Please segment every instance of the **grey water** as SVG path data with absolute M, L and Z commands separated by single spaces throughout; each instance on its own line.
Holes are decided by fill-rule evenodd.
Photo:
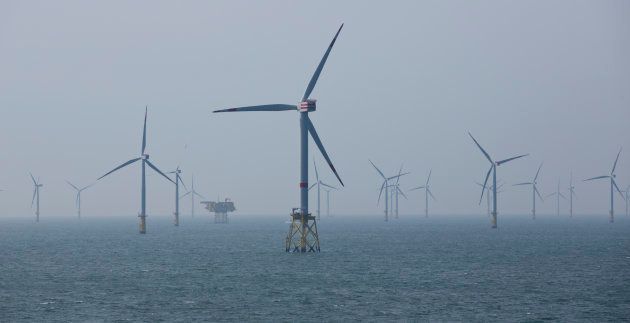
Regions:
M 137 217 L 90 218 L 86 214 L 83 219 L 67 218 L 44 218 L 37 225 L 29 218 L 0 218 L 0 322 L 134 321 L 169 322 L 209 321 L 323 321 L 367 320 L 490 321 L 626 321 L 630 319 L 630 218 L 621 216 L 611 225 L 605 216 L 540 216 L 534 221 L 525 215 L 499 217 L 499 230 L 490 229 L 488 218 L 480 215 L 423 217 L 409 214 L 386 223 L 378 216 L 323 217 L 319 224 L 322 252 L 318 254 L 288 254 L 284 252 L 284 239 L 288 226 L 284 217 L 232 216 L 230 224 L 216 224 L 206 215 L 182 216 L 181 227 L 175 228 L 168 217 L 148 217 L 147 235 L 137 234 Z

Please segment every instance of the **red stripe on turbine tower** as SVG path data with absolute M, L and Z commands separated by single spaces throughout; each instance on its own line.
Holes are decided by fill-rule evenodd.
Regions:
M 300 188 L 305 188 L 309 185 L 308 184 L 307 182 L 300 182 Z

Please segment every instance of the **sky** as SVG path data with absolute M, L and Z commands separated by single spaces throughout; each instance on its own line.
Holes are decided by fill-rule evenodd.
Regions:
M 144 108 L 148 106 L 147 150 L 153 163 L 166 172 L 181 166 L 187 185 L 194 173 L 196 190 L 209 199 L 232 197 L 240 215 L 286 215 L 299 204 L 299 115 L 293 111 L 222 114 L 211 114 L 213 109 L 271 103 L 296 104 L 340 23 L 345 24 L 311 97 L 319 100 L 311 118 L 346 187 L 331 194 L 331 211 L 338 215 L 382 215 L 382 206 L 376 207 L 381 180 L 367 159 L 371 160 L 388 175 L 396 174 L 402 163 L 409 173 L 399 182 L 404 190 L 421 185 L 432 168 L 432 190 L 437 199 L 430 207 L 437 214 L 482 214 L 485 210 L 476 181 L 482 181 L 489 164 L 466 133 L 470 131 L 495 160 L 529 152 L 530 156 L 498 167 L 498 178 L 507 185 L 499 200 L 499 214 L 530 214 L 531 189 L 510 185 L 532 179 L 540 162 L 544 162 L 538 185 L 544 195 L 554 191 L 559 180 L 565 195 L 571 171 L 576 185 L 575 213 L 606 216 L 609 206 L 609 189 L 607 181 L 581 182 L 585 178 L 609 174 L 618 150 L 623 146 L 617 169 L 617 180 L 622 189 L 630 184 L 630 1 L 288 1 L 0 1 L 0 168 L 0 217 L 33 217 L 30 172 L 41 179 L 41 217 L 74 215 L 74 193 L 65 179 L 83 187 L 140 152 Z M 83 216 L 129 216 L 138 214 L 140 203 L 140 164 L 134 164 L 103 179 L 82 194 Z M 148 215 L 168 215 L 174 211 L 174 186 L 148 170 Z M 420 214 L 425 207 L 422 192 L 408 192 L 409 200 L 400 200 L 401 214 Z M 315 157 L 323 182 L 339 186 L 311 139 L 309 158 Z M 555 201 L 547 200 L 537 210 L 543 214 L 555 213 Z M 190 213 L 190 199 L 182 202 L 182 214 Z M 623 201 L 616 195 L 616 212 L 623 212 Z M 311 193 L 311 212 L 316 206 L 315 195 Z

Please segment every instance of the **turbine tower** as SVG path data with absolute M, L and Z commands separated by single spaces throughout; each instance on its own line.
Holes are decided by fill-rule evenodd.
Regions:
M 288 234 L 285 241 L 285 250 L 288 252 L 320 252 L 319 238 L 317 231 L 316 219 L 309 213 L 308 204 L 308 135 L 309 133 L 338 180 L 343 185 L 343 183 L 332 163 L 307 113 L 316 111 L 316 100 L 309 98 L 312 92 L 335 42 L 343 26 L 343 23 L 339 28 L 321 60 L 308 84 L 305 92 L 298 105 L 282 104 L 273 104 L 224 109 L 213 111 L 215 112 L 260 111 L 298 111 L 300 116 L 300 207 L 292 210 L 291 217 L 292 219 Z
M 624 192 L 625 194 L 624 198 L 625 202 L 625 215 L 627 216 L 629 215 L 629 211 L 630 193 L 630 186 L 629 184 Z
M 327 217 L 330 217 L 330 193 L 332 189 L 336 190 L 338 189 L 333 187 L 329 189 L 325 188 L 323 189 L 326 191 L 326 195 L 327 211 Z
M 31 207 L 33 207 L 34 202 L 36 201 L 36 213 L 35 211 L 36 217 L 36 223 L 40 222 L 39 221 L 40 211 L 40 192 L 39 194 L 40 188 L 44 186 L 39 181 L 39 177 L 36 181 L 35 179 L 31 173 L 29 173 L 30 176 L 33 182 L 34 188 Z
M 132 164 L 140 160 L 141 162 L 141 210 L 138 216 L 140 218 L 139 229 L 139 234 L 145 234 L 146 232 L 146 179 L 145 169 L 147 165 L 172 183 L 175 184 L 172 180 L 149 161 L 149 154 L 145 154 L 146 146 L 146 125 L 148 108 L 145 106 L 145 111 L 143 131 L 141 153 L 139 157 L 130 160 L 120 165 L 97 179 L 97 181 L 120 169 Z
M 71 186 L 72 188 L 76 190 L 77 194 L 76 195 L 75 203 L 77 208 L 77 214 L 79 219 L 81 219 L 81 192 L 92 186 L 94 184 L 91 184 L 82 188 L 79 188 L 70 182 L 66 180 L 67 184 Z
M 326 188 L 333 189 L 337 189 L 337 188 L 330 185 L 326 184 L 319 179 L 317 168 L 315 161 L 314 159 L 313 161 L 316 178 L 316 182 L 309 187 L 308 190 L 310 190 L 315 187 L 317 187 L 317 220 L 320 220 L 320 204 L 321 186 L 328 187 Z
M 432 170 L 431 169 L 428 176 L 424 186 L 421 186 L 410 189 L 410 191 L 412 191 L 420 189 L 424 189 L 425 191 L 425 217 L 429 218 L 428 217 L 429 199 L 429 195 L 434 201 L 436 200 L 430 190 L 429 184 L 432 172 Z
M 545 198 L 553 196 L 556 196 L 556 215 L 560 216 L 560 198 L 567 200 L 567 199 L 560 191 L 560 180 L 558 180 L 557 189 L 557 191 L 553 193 L 548 194 Z
M 532 219 L 536 219 L 536 197 L 537 195 L 540 199 L 542 203 L 543 199 L 539 192 L 537 188 L 537 179 L 541 168 L 543 164 L 541 163 L 534 178 L 531 182 L 526 182 L 514 184 L 513 186 L 531 185 L 532 187 Z
M 491 215 L 490 191 L 492 190 L 492 186 L 487 186 L 486 188 L 485 186 L 485 190 L 487 205 L 487 214 L 489 218 Z M 499 184 L 497 194 L 498 194 L 504 191 L 500 190 L 503 187 L 504 183 L 500 183 L 502 184 Z M 475 182 L 477 185 L 483 188 L 483 186 L 481 183 Z
M 191 175 L 191 189 L 179 198 L 183 198 L 186 196 L 190 194 L 191 196 L 191 217 L 194 217 L 195 213 L 195 196 L 205 199 L 205 197 L 200 194 L 195 190 L 194 185 L 194 175 Z
M 583 181 L 589 181 L 598 179 L 602 179 L 609 178 L 610 180 L 610 220 L 609 218 L 610 223 L 614 223 L 614 191 L 613 187 L 616 188 L 619 193 L 623 199 L 623 195 L 617 185 L 615 180 L 616 174 L 615 176 L 615 171 L 618 160 L 621 150 L 620 148 L 614 163 L 610 175 L 604 175 L 590 178 Z
M 573 184 L 573 178 L 572 173 L 571 171 L 570 178 L 570 184 L 568 189 L 569 191 L 569 205 L 570 203 L 569 212 L 571 218 L 573 215 L 573 197 L 577 195 L 575 194 L 574 190 L 575 186 Z
M 369 161 L 378 173 L 383 179 L 383 182 L 380 189 L 379 196 L 377 202 L 377 206 L 379 205 L 382 193 L 385 188 L 385 197 L 384 195 L 385 205 L 384 211 L 385 217 L 385 222 L 389 221 L 389 204 L 388 206 L 389 198 L 389 181 L 404 175 L 409 174 L 408 172 L 402 174 L 399 172 L 397 176 L 386 177 L 380 169 L 370 160 Z
M 469 135 L 487 159 L 491 164 L 490 168 L 487 173 L 483 186 L 479 204 L 481 203 L 487 182 L 491 172 L 493 173 L 493 180 L 492 184 L 493 196 L 493 206 L 491 228 L 497 228 L 497 190 L 496 167 L 508 162 L 528 155 L 529 154 L 520 155 L 506 159 L 498 161 L 493 161 L 489 155 L 481 146 L 472 135 L 469 131 Z
M 175 171 L 168 172 L 170 173 L 168 174 L 175 174 L 175 201 L 174 222 L 174 226 L 179 226 L 179 198 L 180 200 L 179 193 L 179 183 L 181 183 L 184 187 L 184 189 L 188 190 L 185 185 L 180 175 L 182 171 L 180 169 L 178 165 Z

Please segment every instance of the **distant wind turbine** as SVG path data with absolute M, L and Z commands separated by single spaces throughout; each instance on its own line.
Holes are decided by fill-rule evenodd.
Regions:
M 39 194 L 40 188 L 44 186 L 39 181 L 39 177 L 36 181 L 35 179 L 31 173 L 29 173 L 30 176 L 33 182 L 34 187 L 31 208 L 36 200 L 36 213 L 35 211 L 36 216 L 36 220 L 37 224 L 39 222 L 40 212 L 40 192 Z
M 406 200 L 408 198 L 407 197 L 402 191 L 400 188 L 400 184 L 399 183 L 402 172 L 403 166 L 402 164 L 399 170 L 398 175 L 398 176 L 394 185 L 393 185 L 395 201 L 395 218 L 398 219 L 399 215 L 399 194 L 403 196 Z
M 175 171 L 168 172 L 170 173 L 168 174 L 175 174 L 175 203 L 174 222 L 174 226 L 179 226 L 179 198 L 180 200 L 179 193 L 179 182 L 183 185 L 186 190 L 188 190 L 185 185 L 180 175 L 182 171 L 180 169 L 178 165 Z
M 146 125 L 148 108 L 145 107 L 145 111 L 143 131 L 142 144 L 140 157 L 132 159 L 120 165 L 97 179 L 99 180 L 118 170 L 136 162 L 137 161 L 141 161 L 141 211 L 139 215 L 140 220 L 139 229 L 140 234 L 146 234 L 146 178 L 145 169 L 147 165 L 172 183 L 175 184 L 172 180 L 149 161 L 149 154 L 145 154 L 146 144 Z
M 79 188 L 70 182 L 66 180 L 67 184 L 71 186 L 72 188 L 76 190 L 77 194 L 76 195 L 75 204 L 77 208 L 77 213 L 79 220 L 81 217 L 81 192 L 95 184 L 91 184 L 82 188 Z
M 404 175 L 409 174 L 408 172 L 406 173 L 400 173 L 396 176 L 386 177 L 380 169 L 370 160 L 369 161 L 378 173 L 383 179 L 383 182 L 380 189 L 378 201 L 377 199 L 377 206 L 380 202 L 381 196 L 383 192 L 383 189 L 385 189 L 385 198 L 384 196 L 385 204 L 385 210 L 384 208 L 385 219 L 386 223 L 389 219 L 389 213 L 388 215 L 389 207 L 388 209 L 389 194 L 389 181 Z
M 327 212 L 327 217 L 330 217 L 330 194 L 331 190 L 338 190 L 334 187 L 329 189 L 325 188 L 324 189 L 326 193 Z
M 545 198 L 556 196 L 556 215 L 560 215 L 560 198 L 567 200 L 567 199 L 560 191 L 560 182 L 558 179 L 557 190 L 557 191 L 553 193 L 548 194 Z
M 194 217 L 195 213 L 195 196 L 205 199 L 205 197 L 200 194 L 195 190 L 194 185 L 194 175 L 191 175 L 191 189 L 179 198 L 183 198 L 186 196 L 190 194 L 191 196 L 191 217 Z
M 491 215 L 491 197 L 490 199 L 492 188 L 493 190 L 493 186 L 488 186 L 486 187 L 485 188 L 485 192 L 487 204 L 487 214 L 489 218 Z M 497 189 L 498 189 L 497 194 L 501 193 L 504 191 L 500 190 L 504 185 L 504 183 L 500 183 Z M 475 182 L 477 185 L 483 188 L 483 184 L 476 182 Z
M 331 51 L 344 24 L 342 24 L 329 45 L 308 84 L 305 92 L 298 105 L 284 104 L 273 104 L 232 108 L 213 111 L 216 112 L 259 111 L 298 111 L 300 118 L 300 205 L 299 209 L 293 209 L 291 216 L 292 218 L 291 225 L 285 243 L 285 250 L 288 252 L 320 252 L 319 241 L 315 218 L 310 215 L 308 206 L 309 202 L 308 195 L 308 135 L 309 133 L 331 169 L 341 184 L 344 185 L 341 179 L 332 163 L 308 115 L 316 110 L 316 100 L 310 99 L 310 95 L 314 89 L 320 75 Z M 308 223 L 312 221 L 312 225 Z
M 610 218 L 609 220 L 612 224 L 614 221 L 614 191 L 613 186 L 617 190 L 623 199 L 623 195 L 617 185 L 615 181 L 615 171 L 619 156 L 621 152 L 620 148 L 614 163 L 610 175 L 604 175 L 590 178 L 583 181 L 589 181 L 599 179 L 603 179 L 607 178 L 610 179 Z
M 479 204 L 481 203 L 487 182 L 491 172 L 493 173 L 493 180 L 492 184 L 493 192 L 493 199 L 492 224 L 492 228 L 497 228 L 497 192 L 496 167 L 513 160 L 523 157 L 527 156 L 529 154 L 520 155 L 506 159 L 498 161 L 493 161 L 489 155 L 481 146 L 472 135 L 469 131 L 469 135 L 487 159 L 491 164 L 491 166 L 487 173 L 483 186 Z
M 513 186 L 531 185 L 532 187 L 532 219 L 536 219 L 536 197 L 537 195 L 540 199 L 542 203 L 543 199 L 540 193 L 537 188 L 537 179 L 539 175 L 541 168 L 543 164 L 541 163 L 532 182 L 526 182 L 514 184 Z
M 320 204 L 321 186 L 323 186 L 332 189 L 337 189 L 337 188 L 330 185 L 326 184 L 319 179 L 319 177 L 315 160 L 313 160 L 313 162 L 316 178 L 316 182 L 309 187 L 308 190 L 310 190 L 315 187 L 317 187 L 317 211 L 316 209 L 317 216 L 317 220 L 320 220 L 320 212 L 321 202 Z
M 420 189 L 424 189 L 425 193 L 425 217 L 428 217 L 429 207 L 429 195 L 434 201 L 436 200 L 430 189 L 429 184 L 432 172 L 432 170 L 431 169 L 427 178 L 424 186 L 420 186 L 410 189 L 410 191 L 418 190 Z
M 568 190 L 569 190 L 569 205 L 570 203 L 569 212 L 571 218 L 573 215 L 573 197 L 576 196 L 575 191 L 574 192 L 575 187 L 573 184 L 573 178 L 572 173 L 571 171 L 570 178 L 570 182 Z

